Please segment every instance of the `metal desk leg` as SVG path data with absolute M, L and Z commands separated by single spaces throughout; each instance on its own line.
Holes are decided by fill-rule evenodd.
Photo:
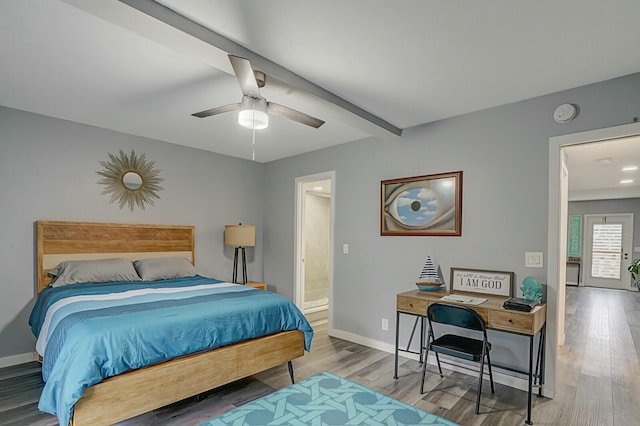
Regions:
M 419 321 L 420 321 L 420 339 L 419 358 L 419 362 L 422 363 L 423 361 L 423 352 L 425 332 L 425 327 L 424 329 L 425 321 L 425 317 L 417 315 L 416 316 L 413 327 L 407 345 L 406 349 L 403 351 L 410 352 L 410 347 L 415 334 L 416 329 Z
M 546 322 L 541 329 L 541 338 L 542 346 L 541 353 L 542 355 L 540 363 L 541 367 L 540 370 L 540 386 L 538 396 L 542 398 L 542 386 L 545 382 L 545 368 L 546 364 L 545 360 L 546 342 Z
M 542 353 L 543 337 L 542 332 L 540 335 L 537 353 L 535 369 L 534 378 L 534 385 L 540 385 L 542 384 L 541 375 L 541 361 Z
M 399 324 L 400 312 L 396 310 L 396 329 L 395 334 L 396 332 L 395 339 L 395 364 L 394 375 L 394 379 L 398 379 L 398 359 L 399 337 Z
M 412 342 L 415 332 L 418 322 L 419 318 L 417 315 L 413 326 L 412 331 L 409 338 L 407 346 L 405 350 L 406 351 L 408 352 L 410 350 L 410 346 Z M 422 326 L 421 328 L 421 333 L 422 331 Z
M 527 414 L 527 418 L 525 422 L 526 424 L 531 425 L 534 423 L 531 420 L 532 396 L 533 374 L 533 358 L 534 334 L 529 336 L 530 341 L 529 348 L 529 359 L 528 382 L 528 397 Z
M 540 331 L 540 335 L 538 347 L 538 352 L 537 356 L 535 373 L 534 378 L 534 384 L 538 384 L 538 397 L 542 397 L 542 386 L 544 383 L 544 363 L 545 357 L 546 329 L 545 330 L 546 324 L 544 324 Z
M 424 346 L 425 330 L 424 326 L 425 324 L 425 318 L 421 316 L 420 319 L 420 338 L 419 359 L 420 363 L 425 362 L 426 362 L 426 357 L 423 361 L 423 350 Z

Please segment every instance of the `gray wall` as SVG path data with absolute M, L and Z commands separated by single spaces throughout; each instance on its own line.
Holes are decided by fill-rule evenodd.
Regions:
M 204 275 L 231 280 L 234 250 L 223 246 L 224 225 L 241 222 L 256 225 L 256 248 L 247 250 L 249 279 L 262 280 L 262 187 L 263 165 L 235 158 L 10 109 L 0 107 L 0 198 L 2 202 L 0 213 L 0 269 L 2 276 L 0 283 L 0 357 L 32 352 L 34 341 L 26 322 L 35 298 L 34 267 L 34 222 L 38 220 L 53 220 L 196 225 L 196 268 Z M 120 148 L 129 153 L 133 149 L 157 164 L 164 189 L 155 205 L 141 211 L 120 210 L 117 205 L 109 204 L 109 197 L 100 194 L 103 187 L 97 184 L 100 161 L 107 160 L 107 153 L 117 153 Z
M 549 158 L 549 137 L 628 123 L 640 113 L 640 73 L 617 79 L 440 121 L 406 130 L 402 138 L 384 140 L 371 138 L 269 163 L 266 168 L 266 188 L 274 188 L 265 199 L 264 279 L 276 284 L 279 292 L 291 296 L 293 291 L 294 225 L 294 178 L 335 169 L 335 230 L 333 294 L 333 328 L 393 345 L 394 340 L 395 294 L 416 288 L 414 284 L 426 256 L 431 255 L 440 265 L 447 280 L 450 266 L 515 271 L 517 287 L 530 274 L 546 283 L 546 268 L 524 268 L 525 251 L 544 251 L 546 266 Z M 380 202 L 380 180 L 453 171 L 463 170 L 463 221 L 461 237 L 380 237 L 379 232 Z M 566 102 L 579 104 L 581 114 L 570 123 L 562 125 L 553 122 L 552 113 L 557 106 Z M 521 364 L 526 340 L 517 349 L 498 341 L 498 359 L 507 364 Z M 381 317 L 390 319 L 389 331 L 381 331 Z M 350 253 L 344 256 L 340 248 L 345 242 L 350 245 Z
M 568 215 L 578 214 L 582 215 L 589 214 L 603 214 L 626 213 L 634 213 L 633 236 L 633 247 L 640 247 L 640 198 L 630 198 L 626 199 L 603 200 L 581 201 L 568 202 Z M 582 241 L 585 242 L 584 227 L 583 222 L 583 232 Z
M 632 198 L 628 199 L 602 200 L 568 202 L 568 215 L 577 214 L 583 215 L 590 214 L 603 214 L 626 213 L 634 213 L 633 234 L 633 247 L 640 247 L 640 198 Z M 634 252 L 630 254 L 632 259 L 640 257 L 640 253 Z M 583 225 L 582 242 L 586 241 L 584 222 L 583 218 Z M 584 269 L 584 263 L 580 266 Z M 576 281 L 575 277 L 573 277 L 572 281 Z M 584 282 L 583 277 L 580 281 Z
M 146 139 L 0 107 L 0 196 L 3 201 L 0 234 L 0 270 L 3 274 L 0 303 L 0 357 L 34 350 L 26 322 L 34 296 L 33 258 L 33 222 L 42 219 L 188 224 L 197 225 L 197 265 L 204 273 L 227 279 L 231 276 L 232 252 L 222 250 L 223 225 L 240 221 L 257 225 L 257 247 L 250 253 L 249 278 L 262 279 L 286 296 L 293 296 L 295 177 L 336 170 L 335 190 L 333 328 L 393 345 L 396 293 L 412 289 L 426 255 L 431 255 L 447 275 L 450 266 L 515 271 L 517 286 L 530 274 L 546 282 L 546 269 L 524 268 L 524 251 L 547 251 L 549 137 L 629 123 L 640 114 L 640 73 L 629 76 L 449 119 L 406 130 L 402 139 L 366 139 L 262 165 Z M 383 237 L 379 236 L 380 179 L 463 170 L 463 224 L 461 237 Z M 144 212 L 121 211 L 101 195 L 95 172 L 108 153 L 133 148 L 147 155 L 162 171 L 164 189 L 156 206 Z M 564 126 L 551 120 L 554 107 L 566 101 L 580 105 L 580 116 Z M 517 364 L 525 350 L 497 341 L 497 355 L 506 363 Z M 380 331 L 380 318 L 390 319 L 389 331 Z M 349 242 L 350 253 L 343 256 L 340 246 Z

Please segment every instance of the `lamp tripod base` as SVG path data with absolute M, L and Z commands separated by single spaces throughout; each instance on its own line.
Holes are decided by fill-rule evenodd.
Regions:
M 232 282 L 239 284 L 246 284 L 247 282 L 246 254 L 245 247 L 235 247 L 234 259 L 233 274 Z M 237 281 L 238 277 L 237 271 L 239 256 L 240 254 L 242 265 L 242 281 L 240 282 Z

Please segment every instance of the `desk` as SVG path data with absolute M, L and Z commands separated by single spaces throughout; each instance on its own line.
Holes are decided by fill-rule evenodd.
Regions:
M 469 296 L 487 298 L 484 303 L 477 305 L 472 305 L 453 302 L 444 302 L 439 299 L 447 294 L 444 290 L 434 291 L 427 291 L 414 290 L 397 294 L 396 307 L 395 369 L 393 378 L 398 379 L 398 351 L 409 352 L 409 347 L 405 350 L 399 349 L 399 329 L 400 315 L 404 314 L 416 316 L 416 321 L 411 335 L 412 339 L 417 323 L 417 319 L 421 320 L 420 350 L 419 354 L 421 363 L 424 344 L 424 330 L 427 308 L 430 304 L 440 302 L 468 307 L 479 313 L 484 319 L 488 329 L 520 335 L 529 337 L 529 354 L 528 371 L 524 372 L 511 369 L 510 370 L 528 374 L 528 402 L 526 423 L 531 425 L 531 405 L 534 373 L 533 362 L 534 340 L 535 336 L 540 333 L 535 375 L 538 388 L 538 395 L 542 396 L 542 385 L 544 381 L 544 354 L 546 319 L 546 304 L 541 305 L 531 312 L 523 312 L 505 309 L 501 306 L 508 297 L 488 295 L 475 293 L 459 293 Z

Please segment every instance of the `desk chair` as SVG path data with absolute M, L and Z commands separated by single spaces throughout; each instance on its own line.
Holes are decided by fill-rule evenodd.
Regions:
M 435 303 L 428 306 L 427 315 L 429 326 L 426 353 L 423 364 L 420 394 L 424 394 L 424 383 L 429 349 L 435 353 L 440 376 L 443 377 L 442 371 L 438 354 L 443 354 L 471 361 L 480 362 L 479 382 L 477 388 L 476 406 L 475 413 L 479 413 L 480 398 L 482 386 L 485 359 L 486 355 L 492 394 L 494 391 L 494 387 L 489 353 L 491 349 L 491 345 L 487 339 L 486 325 L 484 319 L 475 311 L 466 307 L 441 303 Z M 439 323 L 482 332 L 482 340 L 462 336 L 454 334 L 445 334 L 435 339 L 432 323 Z

